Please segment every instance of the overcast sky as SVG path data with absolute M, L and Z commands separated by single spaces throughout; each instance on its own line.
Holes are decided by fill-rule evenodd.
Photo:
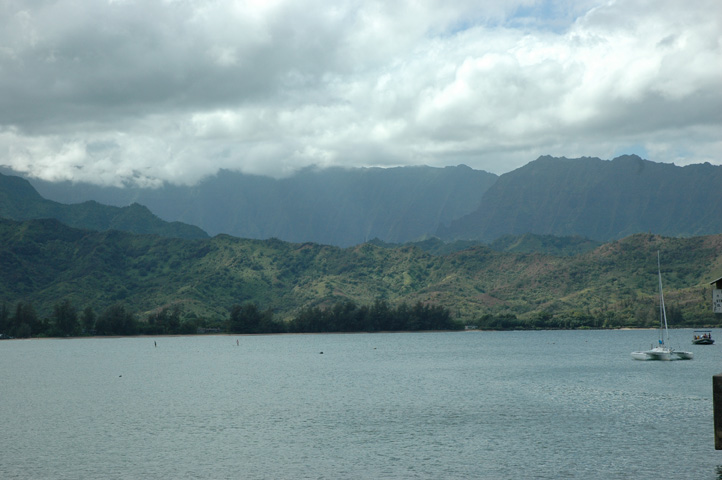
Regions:
M 0 2 L 0 165 L 48 180 L 79 180 L 111 185 L 132 183 L 151 186 L 162 181 L 189 184 L 222 168 L 281 177 L 307 165 L 330 166 L 466 165 L 498 174 L 514 170 L 542 155 L 610 158 L 629 152 L 657 162 L 722 164 L 722 10 L 719 0 L 571 0 L 549 1 L 521 0 L 247 0 L 243 1 L 181 0 L 4 0 Z

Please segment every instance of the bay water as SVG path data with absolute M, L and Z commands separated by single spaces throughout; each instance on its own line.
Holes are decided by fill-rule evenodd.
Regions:
M 722 353 L 719 346 L 693 346 L 691 330 L 672 330 L 673 346 L 695 352 L 693 361 L 645 362 L 631 360 L 630 351 L 645 349 L 658 337 L 653 330 L 611 331 L 463 332 L 300 335 L 150 337 L 16 340 L 0 342 L 0 479 L 505 479 L 722 479 L 722 453 L 714 450 L 712 376 L 722 372 Z

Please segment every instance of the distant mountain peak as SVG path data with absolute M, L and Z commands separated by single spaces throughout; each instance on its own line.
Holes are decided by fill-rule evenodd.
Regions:
M 17 177 L 0 174 L 0 217 L 21 221 L 37 219 L 55 219 L 71 227 L 100 231 L 114 229 L 136 233 L 155 234 L 162 236 L 182 238 L 208 238 L 207 234 L 198 227 L 182 224 L 178 222 L 167 223 L 156 216 L 146 207 L 135 202 L 127 207 L 118 207 L 103 205 L 93 200 L 89 200 L 79 204 L 64 204 L 43 198 L 27 180 Z
M 307 167 L 288 177 L 277 179 L 226 170 L 204 179 L 192 187 L 166 185 L 156 189 L 109 189 L 89 188 L 85 190 L 45 184 L 37 187 L 47 198 L 62 201 L 72 196 L 75 202 L 94 198 L 111 205 L 127 205 L 131 202 L 138 202 L 166 221 L 179 221 L 198 226 L 212 235 L 224 233 L 243 238 L 265 239 L 273 237 L 292 242 L 313 242 L 345 247 L 360 244 L 373 237 L 378 237 L 388 242 L 403 243 L 433 233 L 440 224 L 446 224 L 474 210 L 485 192 L 499 176 L 464 166 L 442 167 L 419 166 L 352 168 L 335 167 L 329 168 Z
M 578 235 L 598 241 L 614 240 L 639 232 L 649 232 L 669 236 L 689 236 L 722 233 L 722 217 L 716 211 L 716 205 L 722 202 L 722 167 L 698 165 L 682 168 L 672 164 L 658 163 L 631 154 L 619 156 L 609 162 L 592 156 L 573 159 L 543 156 L 519 169 L 505 174 L 485 193 L 478 209 L 474 212 L 437 231 L 437 235 L 448 241 L 458 239 L 491 242 L 505 234 L 518 235 L 529 233 L 541 235 L 569 236 Z

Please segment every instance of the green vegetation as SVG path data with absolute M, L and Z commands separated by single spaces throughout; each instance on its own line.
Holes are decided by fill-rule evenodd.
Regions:
M 66 299 L 54 306 L 52 317 L 40 320 L 31 304 L 18 303 L 14 315 L 10 315 L 5 304 L 0 310 L 0 332 L 5 336 L 13 338 L 27 338 L 33 336 L 51 336 L 56 337 L 102 335 L 134 335 L 191 334 L 208 331 L 241 334 L 348 332 L 443 330 L 454 330 L 463 328 L 461 324 L 450 319 L 450 312 L 442 307 L 424 305 L 418 302 L 412 309 L 403 304 L 397 308 L 392 308 L 384 301 L 377 301 L 370 307 L 359 307 L 352 301 L 340 302 L 329 309 L 315 307 L 302 309 L 300 313 L 288 322 L 278 321 L 270 310 L 261 311 L 255 303 L 249 302 L 243 305 L 234 305 L 226 322 L 217 326 L 202 326 L 191 320 L 182 320 L 178 308 L 165 309 L 149 314 L 144 321 L 139 321 L 123 304 L 115 304 L 106 309 L 98 318 L 88 306 L 80 319 L 74 306 Z
M 455 330 L 463 328 L 461 324 L 452 320 L 449 311 L 443 307 L 426 305 L 419 302 L 411 308 L 404 303 L 395 308 L 391 307 L 386 301 L 378 300 L 370 307 L 363 306 L 359 307 L 351 300 L 337 302 L 332 308 L 304 308 L 288 325 L 288 331 L 293 332 L 313 333 L 324 332 L 356 332 L 446 330 Z
M 377 238 L 372 239 L 367 243 L 386 248 L 398 248 L 404 246 L 413 246 L 435 255 L 447 255 L 474 247 L 486 245 L 493 250 L 502 252 L 525 253 L 543 253 L 558 256 L 572 256 L 592 251 L 603 243 L 578 236 L 567 236 L 561 237 L 550 235 L 540 235 L 527 233 L 520 235 L 505 235 L 488 244 L 474 240 L 457 240 L 449 242 L 445 242 L 437 237 L 430 237 L 423 240 L 401 244 L 396 244 L 385 242 Z
M 668 238 L 646 234 L 634 235 L 577 255 L 501 252 L 482 245 L 437 256 L 414 246 L 381 247 L 367 244 L 345 249 L 309 243 L 295 244 L 272 239 L 267 241 L 240 239 L 224 235 L 200 240 L 175 239 L 113 231 L 95 232 L 70 228 L 54 220 L 0 221 L 0 332 L 15 336 L 96 334 L 179 334 L 199 331 L 254 332 L 295 331 L 362 331 L 456 328 L 460 325 L 476 325 L 482 328 L 595 328 L 650 327 L 658 324 L 656 252 L 661 252 L 667 309 L 672 327 L 720 326 L 720 320 L 711 312 L 711 281 L 722 276 L 722 235 L 687 238 Z M 425 308 L 437 318 L 428 324 Z M 408 311 L 420 313 L 412 319 L 406 315 Z
M 493 242 L 488 246 L 494 250 L 519 253 L 529 253 L 540 252 L 560 256 L 572 256 L 592 251 L 596 248 L 600 246 L 603 242 L 598 242 L 579 236 L 567 236 L 539 235 L 527 233 L 522 235 L 504 235 Z
M 179 222 L 164 222 L 144 206 L 135 203 L 123 208 L 104 205 L 94 201 L 89 201 L 77 204 L 67 205 L 42 198 L 26 179 L 0 174 L 0 217 L 19 220 L 54 218 L 72 227 L 102 231 L 113 229 L 142 234 L 153 234 L 170 237 L 191 239 L 208 238 L 207 233 L 197 227 Z

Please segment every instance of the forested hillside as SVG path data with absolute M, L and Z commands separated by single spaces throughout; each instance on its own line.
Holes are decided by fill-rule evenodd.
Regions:
M 254 304 L 260 311 L 270 311 L 279 322 L 288 322 L 307 309 L 330 309 L 347 301 L 358 306 L 383 302 L 391 308 L 418 305 L 448 309 L 454 321 L 490 328 L 555 328 L 653 326 L 658 323 L 656 253 L 660 250 L 668 311 L 673 326 L 697 326 L 719 324 L 711 311 L 710 281 L 722 276 L 722 235 L 680 239 L 640 234 L 603 245 L 589 252 L 571 256 L 500 252 L 481 246 L 437 256 L 415 247 L 382 248 L 369 243 L 346 249 L 309 243 L 250 240 L 221 235 L 210 239 L 185 240 L 112 231 L 100 232 L 73 229 L 53 220 L 19 222 L 4 219 L 0 223 L 0 300 L 5 312 L 30 304 L 38 315 L 47 317 L 65 300 L 79 310 L 90 308 L 97 313 L 121 306 L 143 322 L 168 309 L 177 310 L 180 323 L 201 326 L 225 321 L 234 305 Z

